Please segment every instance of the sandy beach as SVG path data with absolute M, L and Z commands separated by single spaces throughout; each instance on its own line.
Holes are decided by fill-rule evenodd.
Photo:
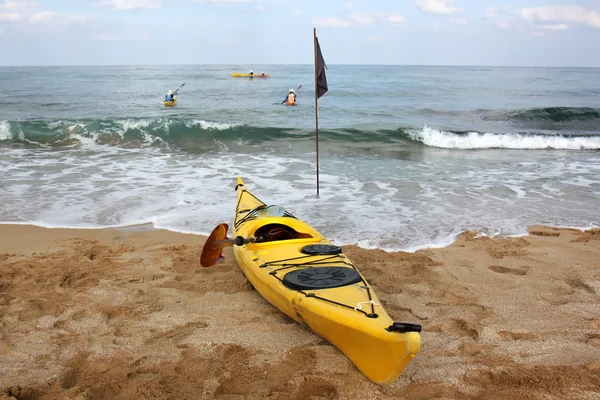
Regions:
M 526 237 L 491 239 L 467 231 L 448 248 L 392 253 L 349 246 L 342 248 L 374 288 L 390 315 L 396 320 L 423 324 L 421 351 L 395 383 L 384 387 L 368 381 L 337 349 L 269 304 L 249 285 L 228 248 L 225 263 L 206 269 L 198 264 L 205 237 L 148 228 L 88 230 L 50 229 L 21 225 L 1 225 L 0 236 L 0 398 L 33 399 L 533 399 L 600 399 L 600 229 L 585 231 L 534 226 Z

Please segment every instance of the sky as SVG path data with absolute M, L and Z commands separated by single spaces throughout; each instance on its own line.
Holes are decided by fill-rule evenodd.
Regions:
M 247 65 L 270 64 L 313 64 L 313 28 L 317 28 L 317 34 L 325 60 L 328 64 L 455 65 L 600 67 L 600 0 L 364 0 L 342 1 L 330 0 L 0 0 L 0 65 L 151 65 L 174 64 L 226 64 Z

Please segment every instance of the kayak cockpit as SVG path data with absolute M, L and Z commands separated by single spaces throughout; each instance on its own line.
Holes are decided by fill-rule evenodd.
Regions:
M 255 232 L 253 236 L 257 238 L 255 243 L 263 243 L 277 241 L 301 239 L 310 239 L 314 237 L 311 234 L 298 231 L 288 225 L 279 223 L 269 223 L 258 228 Z
M 235 232 L 236 235 L 254 239 L 250 246 L 258 245 L 259 246 L 284 242 L 289 243 L 293 242 L 300 243 L 307 243 L 321 242 L 323 236 L 312 227 L 300 220 L 285 216 L 287 217 L 266 217 L 253 219 L 244 221 Z
M 300 220 L 280 206 L 274 205 L 265 205 L 263 204 L 251 209 L 238 209 L 236 219 L 234 223 L 235 234 L 248 238 L 254 238 L 251 245 L 259 245 L 267 243 L 286 241 L 287 244 L 291 241 L 305 243 L 320 242 L 323 237 L 319 232 L 306 223 Z

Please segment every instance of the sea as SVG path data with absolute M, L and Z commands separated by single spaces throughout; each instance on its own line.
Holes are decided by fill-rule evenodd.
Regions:
M 318 99 L 318 141 L 316 131 L 314 68 L 309 65 L 241 65 L 0 67 L 0 223 L 76 228 L 128 227 L 144 224 L 167 230 L 206 235 L 219 223 L 232 224 L 236 195 L 234 188 L 238 176 L 243 178 L 249 190 L 266 203 L 280 205 L 337 244 L 404 252 L 450 245 L 465 229 L 492 237 L 523 236 L 533 224 L 586 229 L 600 226 L 600 68 L 575 68 L 327 65 L 328 92 Z M 180 88 L 177 107 L 165 108 L 162 103 L 166 91 Z M 290 88 L 298 88 L 296 107 L 281 106 Z M 231 72 L 248 72 L 271 74 L 268 78 L 231 77 Z

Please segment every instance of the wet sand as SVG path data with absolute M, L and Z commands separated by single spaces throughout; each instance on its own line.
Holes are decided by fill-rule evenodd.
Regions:
M 423 324 L 422 349 L 403 374 L 391 385 L 381 386 L 368 381 L 340 351 L 266 302 L 248 283 L 228 248 L 225 263 L 206 269 L 198 265 L 204 237 L 138 227 L 130 229 L 79 230 L 53 229 L 16 225 L 0 225 L 0 398 L 40 399 L 331 399 L 600 399 L 600 230 L 583 231 L 536 226 L 529 229 L 530 236 L 504 239 L 476 238 L 475 233 L 465 232 L 451 247 L 394 254 L 344 245 L 344 251 L 371 284 L 394 320 Z

